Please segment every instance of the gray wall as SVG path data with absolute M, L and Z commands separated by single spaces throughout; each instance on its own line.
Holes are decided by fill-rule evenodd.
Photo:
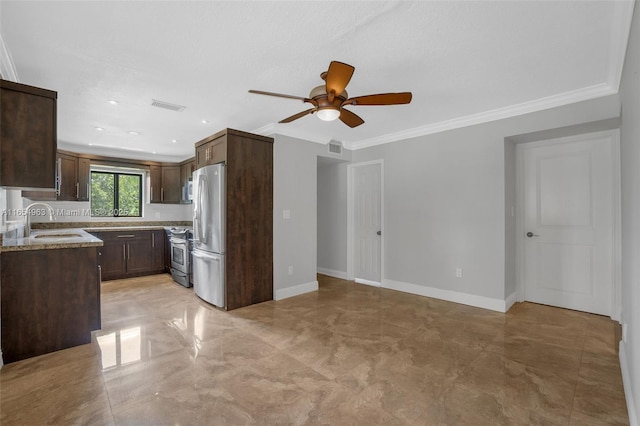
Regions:
M 319 271 L 346 278 L 347 274 L 347 163 L 329 163 L 325 161 L 318 161 L 317 180 L 317 264 Z
M 622 324 L 627 328 L 626 339 L 621 346 L 620 357 L 624 377 L 625 367 L 628 373 L 625 378 L 625 389 L 627 396 L 627 405 L 631 416 L 640 414 L 640 210 L 640 8 L 636 5 L 620 90 L 622 105 L 621 148 L 621 166 L 622 236 Z
M 316 282 L 317 264 L 317 156 L 333 157 L 328 152 L 326 145 L 316 143 L 281 135 L 275 135 L 274 150 L 274 289 L 276 296 L 284 290 L 297 286 Z M 341 158 L 348 161 L 352 155 L 347 149 Z M 283 219 L 283 210 L 290 210 L 291 219 Z M 293 266 L 293 275 L 288 274 L 288 266 Z
M 355 151 L 351 154 L 353 163 L 378 159 L 384 159 L 385 189 L 385 279 L 502 300 L 516 288 L 510 279 L 515 273 L 511 265 L 507 268 L 506 259 L 513 262 L 512 253 L 507 256 L 505 248 L 513 246 L 515 227 L 506 219 L 507 191 L 514 191 L 505 184 L 505 178 L 514 173 L 510 164 L 507 168 L 505 161 L 514 161 L 510 150 L 505 158 L 505 137 L 612 118 L 619 116 L 619 96 L 613 95 L 602 98 L 492 122 Z M 463 278 L 455 278 L 455 267 L 463 267 Z

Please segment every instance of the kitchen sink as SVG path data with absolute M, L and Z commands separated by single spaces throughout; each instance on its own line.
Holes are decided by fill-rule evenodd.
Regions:
M 33 236 L 33 238 L 38 239 L 50 239 L 69 238 L 73 238 L 82 237 L 82 235 L 77 233 L 54 233 L 56 234 L 50 233 L 52 234 L 40 234 Z

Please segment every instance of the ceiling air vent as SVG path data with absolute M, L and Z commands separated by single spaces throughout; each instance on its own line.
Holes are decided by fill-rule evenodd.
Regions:
M 333 154 L 342 155 L 342 146 L 341 142 L 335 141 L 330 141 L 328 145 L 328 152 Z
M 152 98 L 152 103 L 151 105 L 155 107 L 166 109 L 174 111 L 179 112 L 183 111 L 185 108 L 185 106 L 183 106 L 166 102 L 153 99 Z

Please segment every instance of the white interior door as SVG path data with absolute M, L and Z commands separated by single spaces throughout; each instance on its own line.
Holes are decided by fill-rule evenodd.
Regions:
M 611 316 L 614 275 L 614 210 L 613 135 L 587 136 L 580 138 L 558 140 L 553 143 L 536 144 L 521 147 L 523 170 L 524 210 L 523 229 L 524 268 L 523 275 L 524 280 L 525 300 Z
M 356 282 L 372 285 L 380 285 L 381 279 L 381 248 L 382 216 L 381 212 L 382 206 L 382 163 L 374 163 L 363 165 L 355 165 L 352 169 L 352 181 L 354 246 L 353 252 L 354 277 Z

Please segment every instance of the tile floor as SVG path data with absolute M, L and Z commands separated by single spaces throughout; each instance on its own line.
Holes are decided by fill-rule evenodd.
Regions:
M 191 290 L 175 285 L 167 274 L 103 283 L 102 303 L 103 328 L 94 335 L 93 343 L 11 364 L 0 370 L 0 422 L 3 426 L 40 424 L 141 425 L 234 425 L 239 424 L 422 425 L 629 424 L 616 351 L 617 329 L 613 321 L 603 317 L 528 303 L 516 304 L 507 314 L 361 285 L 319 275 L 320 291 L 224 313 L 197 299 Z

